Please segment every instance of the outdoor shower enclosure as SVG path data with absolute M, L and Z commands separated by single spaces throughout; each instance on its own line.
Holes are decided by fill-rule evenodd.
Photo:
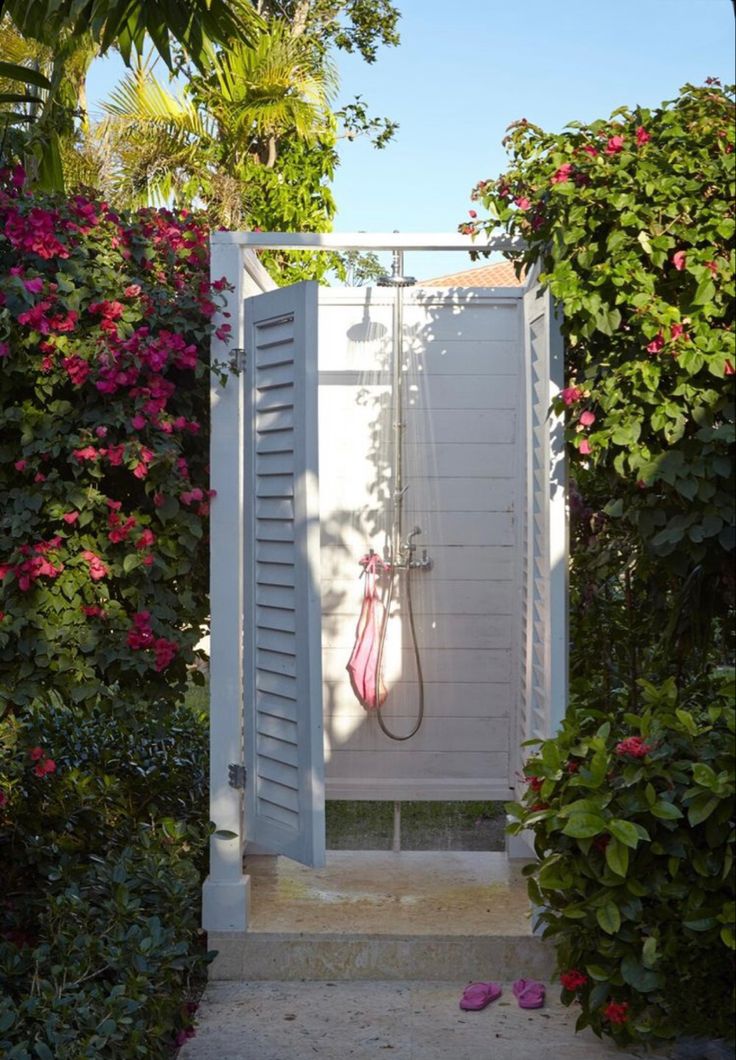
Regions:
M 234 360 L 238 373 L 213 391 L 211 476 L 218 497 L 212 509 L 211 754 L 211 817 L 218 829 L 211 842 L 211 870 L 204 889 L 204 926 L 213 931 L 239 931 L 247 927 L 247 879 L 243 870 L 244 845 L 318 865 L 324 860 L 324 799 L 508 799 L 518 786 L 523 740 L 550 735 L 564 713 L 566 673 L 566 536 L 562 429 L 548 406 L 562 379 L 562 345 L 548 296 L 532 278 L 521 288 L 319 288 L 313 282 L 277 289 L 248 247 L 269 245 L 383 249 L 470 248 L 467 237 L 316 236 L 216 233 L 212 238 L 212 276 L 229 278 L 233 350 L 214 340 L 214 360 Z M 404 441 L 405 526 L 422 528 L 416 544 L 430 556 L 433 567 L 413 574 L 415 625 L 424 674 L 425 720 L 411 741 L 392 743 L 354 697 L 346 671 L 360 605 L 359 559 L 371 548 L 385 555 L 393 500 L 391 440 L 398 413 L 392 400 L 393 312 L 395 298 L 403 298 L 402 373 Z M 400 580 L 386 644 L 384 671 L 390 695 L 383 714 L 395 732 L 409 732 L 416 712 L 419 685 Z

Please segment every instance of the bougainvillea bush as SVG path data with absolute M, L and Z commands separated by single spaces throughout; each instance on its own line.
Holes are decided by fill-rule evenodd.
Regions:
M 575 703 L 559 735 L 535 748 L 526 764 L 527 793 L 522 804 L 509 806 L 517 819 L 511 830 L 532 829 L 540 862 L 531 866 L 530 893 L 540 909 L 546 935 L 556 943 L 564 1002 L 582 1005 L 577 1027 L 591 1026 L 599 1034 L 608 1033 L 621 1043 L 679 1036 L 732 1037 L 734 1012 L 734 853 L 734 670 L 679 695 L 673 677 L 658 687 L 641 679 L 642 708 L 637 715 L 621 710 L 617 717 Z
M 733 954 L 732 823 L 729 804 L 734 784 L 732 685 L 724 686 L 720 669 L 734 659 L 734 385 L 736 361 L 734 326 L 735 131 L 733 90 L 712 81 L 701 87 L 686 86 L 675 100 L 655 109 L 621 107 L 607 120 L 576 122 L 554 135 L 523 119 L 509 127 L 509 168 L 499 179 L 478 183 L 472 197 L 489 212 L 460 226 L 466 232 L 501 230 L 524 241 L 512 256 L 520 269 L 538 268 L 556 303 L 565 344 L 566 381 L 553 408 L 565 417 L 568 452 L 570 521 L 570 704 L 562 733 L 534 751 L 526 767 L 530 786 L 513 829 L 530 829 L 540 860 L 529 886 L 557 948 L 565 999 L 583 1004 L 580 1024 L 624 1040 L 731 1031 Z
M 127 217 L 81 194 L 67 200 L 35 196 L 25 189 L 22 170 L 4 173 L 0 195 L 0 803 L 0 972 L 5 990 L 0 1016 L 0 1052 L 11 1057 L 164 1056 L 191 1031 L 186 1003 L 188 978 L 206 962 L 196 940 L 201 858 L 208 831 L 205 796 L 206 720 L 180 705 L 196 656 L 207 613 L 208 438 L 209 346 L 216 306 L 225 282 L 209 283 L 208 229 L 199 216 L 146 210 Z
M 464 223 L 466 232 L 501 230 L 524 239 L 525 247 L 514 256 L 520 267 L 537 265 L 561 311 L 566 353 L 566 382 L 555 408 L 566 416 L 571 478 L 573 620 L 580 635 L 573 638 L 572 676 L 589 674 L 602 658 L 597 685 L 602 694 L 625 679 L 636 697 L 636 677 L 650 673 L 654 656 L 682 673 L 709 664 L 708 646 L 729 622 L 734 596 L 734 387 L 736 356 L 734 329 L 734 229 L 736 206 L 733 91 L 713 82 L 702 87 L 686 86 L 675 101 L 654 109 L 621 107 L 608 120 L 573 122 L 559 134 L 548 133 L 524 119 L 512 124 L 506 141 L 510 166 L 498 180 L 481 181 L 472 194 L 489 213 Z

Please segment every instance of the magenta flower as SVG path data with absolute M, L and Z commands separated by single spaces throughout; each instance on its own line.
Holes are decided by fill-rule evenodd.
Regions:
M 573 386 L 562 389 L 560 393 L 565 405 L 569 407 L 581 399 L 583 395 L 583 391 L 577 387 Z
M 567 182 L 570 178 L 573 168 L 572 163 L 565 163 L 556 170 L 551 179 L 552 184 Z
M 664 346 L 664 336 L 660 331 L 655 338 L 646 346 L 647 352 L 653 355 L 661 351 Z
M 614 155 L 622 151 L 624 146 L 624 138 L 619 135 L 615 135 L 608 140 L 605 150 L 605 153 L 609 155 Z
M 636 758 L 642 758 L 652 751 L 652 747 L 646 744 L 642 738 L 637 736 L 631 736 L 618 743 L 615 748 L 615 753 L 622 756 L 627 755 Z
M 643 126 L 639 126 L 636 131 L 636 140 L 637 146 L 642 146 L 651 140 L 651 135 L 645 130 Z
M 686 265 L 686 251 L 680 250 L 674 253 L 672 257 L 672 264 L 677 271 L 681 271 L 685 269 Z
M 596 419 L 595 415 L 592 411 L 586 410 L 581 414 L 580 418 L 580 422 L 583 426 L 587 427 L 592 426 Z

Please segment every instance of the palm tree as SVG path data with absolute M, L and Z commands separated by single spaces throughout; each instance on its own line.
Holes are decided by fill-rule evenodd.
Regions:
M 134 205 L 171 199 L 189 204 L 194 198 L 212 207 L 219 221 L 229 226 L 241 224 L 248 184 L 258 169 L 274 170 L 282 147 L 297 142 L 315 146 L 334 143 L 335 121 L 329 104 L 337 85 L 334 69 L 306 38 L 293 36 L 287 25 L 274 20 L 259 33 L 251 46 L 238 43 L 217 54 L 209 71 L 195 74 L 179 96 L 157 81 L 150 63 L 142 63 L 123 80 L 104 107 L 107 115 L 100 132 L 116 162 L 116 197 Z

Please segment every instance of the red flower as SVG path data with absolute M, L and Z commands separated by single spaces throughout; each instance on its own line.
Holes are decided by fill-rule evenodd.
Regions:
M 583 391 L 577 387 L 573 386 L 565 388 L 560 391 L 560 394 L 566 406 L 570 406 L 580 400 L 583 396 Z
M 514 199 L 515 204 L 520 210 L 525 211 L 529 209 L 531 205 L 531 203 L 529 199 L 523 196 L 519 196 Z
M 29 749 L 29 756 L 32 761 L 38 761 L 44 757 L 44 751 L 40 746 L 36 746 L 36 747 Z
M 626 755 L 636 758 L 640 758 L 644 757 L 654 749 L 645 743 L 640 736 L 631 736 L 618 743 L 615 748 L 615 753 L 621 756 Z
M 19 459 L 19 460 L 15 462 L 14 466 L 15 470 L 20 471 L 18 472 L 25 470 L 27 466 L 27 460 L 23 459 Z
M 104 617 L 104 612 L 99 605 L 82 605 L 82 610 L 86 617 Z
M 664 336 L 660 331 L 655 338 L 646 347 L 647 352 L 653 355 L 659 352 L 664 346 Z
M 578 772 L 581 764 L 578 760 L 574 759 L 569 759 L 566 765 L 566 769 L 568 773 L 572 774 Z
M 141 550 L 143 549 L 150 548 L 155 542 L 155 536 L 150 529 L 144 529 L 141 534 L 141 535 L 136 543 L 136 548 Z
M 62 519 L 69 525 L 73 525 L 77 521 L 79 517 L 79 512 L 75 511 L 70 511 L 62 515 Z
M 87 549 L 82 554 L 88 565 L 90 578 L 94 581 L 98 581 L 105 577 L 109 574 L 109 569 L 103 561 L 97 555 Z
M 74 354 L 73 356 L 63 359 L 63 364 L 73 384 L 77 386 L 82 385 L 86 380 L 90 371 L 90 365 L 86 360 Z
M 588 982 L 588 977 L 578 970 L 574 968 L 560 974 L 560 981 L 565 990 L 574 991 Z
M 141 293 L 141 287 L 137 284 L 133 284 L 126 287 L 123 292 L 126 297 L 138 297 Z
M 613 1023 L 618 1024 L 622 1024 L 628 1021 L 628 1011 L 629 1005 L 625 1002 L 618 1003 L 611 1001 L 607 1005 L 603 1010 L 603 1017 Z
M 624 142 L 624 138 L 619 135 L 615 135 L 608 140 L 605 150 L 605 154 L 612 155 L 617 154 L 623 150 Z
M 79 462 L 87 460 L 92 461 L 99 458 L 100 454 L 93 446 L 88 446 L 73 451 L 73 457 Z
M 672 340 L 675 340 L 684 334 L 684 325 L 680 324 L 672 324 L 670 331 Z
M 596 157 L 599 152 L 593 145 L 587 144 L 583 146 L 583 151 L 592 157 Z
M 570 179 L 573 167 L 571 163 L 565 163 L 556 170 L 551 179 L 551 184 L 556 184 L 566 182 Z
M 526 782 L 531 790 L 535 792 L 539 792 L 543 786 L 544 778 L 541 778 L 534 775 L 527 775 L 525 778 Z
M 651 140 L 651 135 L 645 130 L 643 126 L 639 126 L 636 131 L 636 140 L 637 146 L 642 146 L 646 143 Z
M 734 375 L 735 371 L 734 366 L 730 359 L 726 359 L 724 363 L 724 376 L 730 376 Z
M 677 271 L 681 271 L 685 269 L 686 265 L 686 252 L 682 250 L 677 250 L 672 257 L 672 264 Z

